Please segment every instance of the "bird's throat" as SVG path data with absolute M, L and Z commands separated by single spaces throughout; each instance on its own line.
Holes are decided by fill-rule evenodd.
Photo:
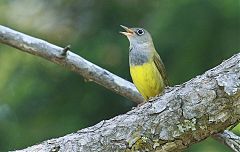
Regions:
M 132 48 L 130 52 L 129 53 L 129 62 L 130 66 L 143 65 L 145 63 L 149 62 L 151 58 L 149 57 L 151 57 L 151 53 L 144 50 L 137 50 L 136 48 Z

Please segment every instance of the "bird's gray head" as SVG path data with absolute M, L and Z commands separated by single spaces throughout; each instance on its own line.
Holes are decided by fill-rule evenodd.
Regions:
M 152 39 L 150 33 L 146 30 L 142 28 L 129 28 L 125 26 L 121 25 L 120 26 L 126 31 L 124 32 L 119 32 L 124 35 L 129 39 L 130 45 L 130 46 L 137 47 L 140 45 L 146 45 L 144 46 L 153 45 Z

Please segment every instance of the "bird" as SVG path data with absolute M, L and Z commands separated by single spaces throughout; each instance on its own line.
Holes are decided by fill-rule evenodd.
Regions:
M 140 94 L 144 97 L 145 101 L 145 102 L 154 97 L 162 93 L 165 87 L 169 86 L 169 83 L 164 64 L 163 63 L 161 59 L 154 46 L 154 44 L 151 36 L 149 32 L 143 28 L 131 28 L 121 25 L 120 26 L 126 31 L 121 31 L 120 33 L 126 36 L 128 39 L 130 43 L 129 50 L 129 58 L 130 74 L 133 82 Z

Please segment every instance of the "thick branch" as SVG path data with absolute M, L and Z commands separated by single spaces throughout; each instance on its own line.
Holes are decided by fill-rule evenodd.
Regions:
M 128 81 L 127 81 L 92 63 L 84 59 L 76 54 L 65 49 L 49 43 L 45 41 L 29 36 L 0 25 L 0 42 L 14 47 L 31 54 L 42 57 L 48 60 L 58 64 L 66 67 L 78 73 L 88 80 L 93 81 L 123 96 L 128 98 L 136 103 L 140 103 L 144 101 L 142 97 L 138 92 L 134 85 Z
M 147 103 L 123 115 L 118 116 L 109 120 L 103 121 L 94 126 L 80 130 L 76 133 L 70 134 L 56 139 L 52 139 L 20 151 L 52 151 L 56 150 L 67 151 L 132 151 L 152 151 L 157 150 L 162 151 L 179 151 L 184 149 L 194 143 L 203 140 L 211 135 L 221 132 L 226 128 L 236 122 L 240 119 L 240 53 L 239 53 L 218 66 L 195 78 L 177 87 L 168 88 L 163 95 L 155 98 L 151 103 Z M 225 133 L 218 135 L 219 138 L 228 139 L 223 137 Z M 234 145 L 235 149 L 237 144 Z

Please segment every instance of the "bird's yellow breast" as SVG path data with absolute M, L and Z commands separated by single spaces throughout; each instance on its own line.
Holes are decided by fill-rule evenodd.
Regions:
M 147 101 L 150 97 L 153 97 L 161 93 L 165 86 L 164 85 L 163 80 L 160 73 L 157 68 L 154 62 L 152 60 L 151 62 L 145 63 L 142 65 L 134 65 L 136 66 L 131 65 L 130 68 L 130 72 L 133 82 L 140 93 Z

